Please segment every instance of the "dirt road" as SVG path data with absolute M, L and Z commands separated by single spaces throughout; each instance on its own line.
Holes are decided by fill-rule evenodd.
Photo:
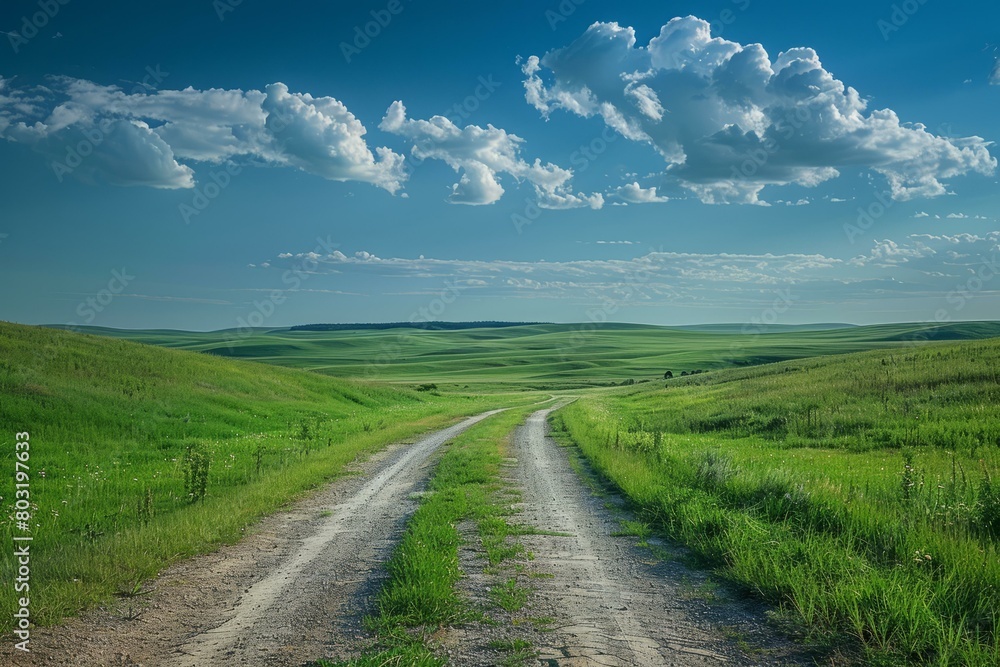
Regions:
M 416 504 L 410 497 L 429 477 L 437 447 L 498 410 L 467 419 L 408 446 L 392 446 L 360 465 L 356 475 L 340 479 L 281 513 L 268 517 L 244 541 L 175 565 L 154 582 L 152 594 L 134 609 L 128 601 L 90 612 L 63 625 L 32 632 L 32 653 L 14 655 L 0 648 L 0 663 L 18 665 L 190 667 L 231 664 L 259 667 L 267 665 L 301 665 L 320 658 L 344 659 L 356 656 L 366 637 L 361 623 L 385 577 L 385 564 Z M 546 436 L 548 409 L 536 412 L 514 434 L 515 467 L 508 468 L 509 482 L 523 493 L 519 520 L 546 533 L 519 537 L 535 557 L 528 569 L 545 576 L 532 577 L 534 616 L 552 619 L 550 632 L 536 632 L 532 640 L 539 652 L 539 665 L 787 665 L 808 663 L 801 651 L 774 636 L 765 624 L 760 606 L 705 587 L 707 574 L 686 568 L 675 559 L 680 551 L 664 544 L 657 554 L 636 544 L 636 538 L 615 536 L 628 512 L 616 507 L 621 499 L 595 496 L 570 464 L 570 452 Z M 483 665 L 484 651 L 459 649 L 451 655 L 455 665 Z M 466 644 L 480 645 L 484 638 L 468 636 Z
M 539 535 L 523 537 L 523 542 L 535 556 L 535 565 L 546 577 L 536 579 L 541 612 L 555 618 L 554 631 L 538 637 L 539 660 L 546 665 L 644 665 L 747 665 L 802 664 L 795 648 L 773 636 L 763 621 L 762 610 L 749 603 L 722 599 L 722 591 L 703 595 L 706 574 L 690 570 L 671 558 L 656 558 L 649 549 L 637 547 L 635 537 L 614 537 L 621 528 L 622 513 L 614 510 L 613 498 L 595 498 L 569 464 L 568 452 L 546 436 L 548 409 L 534 413 L 515 434 L 516 477 L 524 492 L 521 520 L 536 528 L 566 535 Z M 752 647 L 753 656 L 738 647 L 736 637 L 745 648 Z
M 147 608 L 136 618 L 122 607 L 94 611 L 58 627 L 33 631 L 31 654 L 0 655 L 0 661 L 20 665 L 140 665 L 182 667 L 234 664 L 253 666 L 302 664 L 322 657 L 349 657 L 361 631 L 360 619 L 367 612 L 384 576 L 383 566 L 416 504 L 408 497 L 428 478 L 435 449 L 476 423 L 499 411 L 490 411 L 434 433 L 409 446 L 389 448 L 364 464 L 361 476 L 340 480 L 285 511 L 264 520 L 256 533 L 236 544 L 174 566 L 157 580 Z

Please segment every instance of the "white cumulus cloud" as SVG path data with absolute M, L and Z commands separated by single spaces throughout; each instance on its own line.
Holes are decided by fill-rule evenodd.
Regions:
M 841 169 L 869 169 L 884 175 L 896 200 L 945 195 L 945 180 L 973 172 L 990 175 L 998 163 L 989 153 L 990 142 L 978 137 L 950 138 L 933 135 L 922 124 L 905 122 L 891 109 L 868 110 L 868 102 L 824 68 L 815 50 L 805 47 L 789 49 L 773 59 L 760 44 L 745 45 L 711 36 L 710 23 L 692 16 L 670 20 L 647 45 L 638 45 L 633 28 L 611 23 L 595 23 L 568 46 L 526 59 L 522 65 L 526 99 L 549 120 L 557 109 L 585 117 L 597 116 L 624 137 L 650 146 L 662 156 L 667 174 L 707 203 L 760 203 L 759 194 L 768 185 L 796 184 L 811 187 L 839 176 Z
M 517 180 L 525 180 L 533 185 L 539 206 L 545 208 L 601 208 L 604 202 L 602 194 L 575 194 L 569 189 L 573 171 L 536 159 L 530 163 L 523 159 L 520 154 L 524 139 L 492 125 L 485 127 L 471 125 L 461 128 L 444 116 L 434 116 L 427 120 L 410 119 L 402 102 L 396 101 L 388 109 L 378 129 L 404 137 L 412 143 L 412 155 L 419 160 L 433 159 L 443 161 L 461 174 L 460 181 L 452 186 L 450 201 L 457 204 L 482 205 L 491 204 L 499 200 L 505 192 L 499 177 L 505 174 Z
M 613 192 L 611 196 L 618 200 L 635 204 L 664 202 L 669 201 L 669 197 L 657 195 L 657 187 L 643 188 L 636 181 L 619 187 Z
M 116 87 L 68 77 L 53 77 L 50 86 L 15 91 L 8 80 L 0 78 L 0 138 L 30 145 L 50 159 L 57 176 L 71 174 L 84 180 L 165 188 L 189 188 L 195 185 L 195 171 L 187 162 L 219 163 L 230 160 L 254 164 L 292 167 L 332 180 L 370 183 L 395 193 L 405 179 L 402 156 L 382 147 L 372 152 L 365 141 L 366 127 L 339 101 L 330 97 L 314 97 L 307 93 L 291 93 L 285 85 L 277 82 L 260 91 L 209 89 L 158 90 L 145 93 L 127 93 Z

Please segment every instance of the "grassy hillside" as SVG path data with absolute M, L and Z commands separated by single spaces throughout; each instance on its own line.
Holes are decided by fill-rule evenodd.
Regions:
M 904 348 L 915 341 L 976 339 L 1000 335 L 1000 323 L 980 322 L 936 325 L 908 324 L 851 327 L 831 325 L 780 328 L 774 333 L 761 333 L 755 328 L 724 326 L 719 330 L 679 329 L 627 324 L 583 325 L 554 324 L 444 331 L 393 330 L 381 331 L 291 331 L 287 329 L 258 329 L 251 332 L 222 331 L 206 333 L 93 329 L 93 333 L 128 338 L 149 343 L 318 371 L 329 375 L 414 383 L 430 382 L 451 385 L 517 383 L 541 389 L 591 386 L 633 379 L 660 379 L 667 369 L 678 375 L 683 371 L 712 369 L 882 348 Z
M 644 510 L 647 519 L 684 543 L 731 578 L 777 604 L 817 639 L 857 638 L 866 649 L 865 664 L 1000 665 L 1000 339 L 880 351 L 699 375 L 587 398 L 561 411 L 556 422 L 600 470 Z
M 0 454 L 0 503 L 4 508 L 0 540 L 10 546 L 12 534 L 23 535 L 14 522 L 15 433 L 29 431 L 32 553 L 31 596 L 34 620 L 45 624 L 114 593 L 126 594 L 171 561 L 238 537 L 246 526 L 293 495 L 336 475 L 358 455 L 511 400 L 501 397 L 450 397 L 339 380 L 322 375 L 48 329 L 0 323 L 0 430 L 8 444 Z M 0 628 L 9 628 L 14 601 L 12 586 L 0 591 Z M 13 581 L 15 567 L 11 557 L 0 559 L 0 581 Z

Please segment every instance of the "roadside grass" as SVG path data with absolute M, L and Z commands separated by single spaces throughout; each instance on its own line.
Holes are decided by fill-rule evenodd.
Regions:
M 48 329 L 0 323 L 0 429 L 12 443 L 15 432 L 30 431 L 31 581 L 32 622 L 45 626 L 118 594 L 126 597 L 172 562 L 238 539 L 255 521 L 292 498 L 344 472 L 346 465 L 385 446 L 450 424 L 459 418 L 528 397 L 435 397 L 422 393 L 340 380 L 305 372 Z M 0 538 L 10 545 L 12 534 L 25 534 L 15 524 L 14 446 L 0 451 L 0 465 L 11 472 L 0 477 Z M 0 591 L 0 632 L 11 628 L 16 596 L 11 586 Z M 0 557 L 0 581 L 14 581 L 15 559 Z
M 1000 552 L 1000 341 L 929 345 L 899 353 L 875 352 L 707 374 L 665 384 L 667 389 L 621 391 L 614 395 L 588 396 L 553 415 L 554 426 L 575 443 L 594 468 L 638 507 L 641 519 L 688 546 L 700 561 L 754 594 L 777 605 L 783 618 L 792 619 L 807 641 L 856 653 L 865 665 L 1000 665 Z
M 497 605 L 509 612 L 513 612 L 522 609 L 527 601 L 530 589 L 519 585 L 516 578 L 508 578 L 500 587 L 491 589 L 491 596 Z
M 720 602 L 724 599 L 719 594 L 719 583 L 709 578 L 695 586 L 687 576 L 681 579 L 681 595 L 682 599 L 691 600 L 701 600 L 708 603 Z
M 503 667 L 515 667 L 526 664 L 537 656 L 537 652 L 535 651 L 531 642 L 524 640 L 494 640 L 488 644 L 490 648 L 500 651 L 505 654 L 498 666 Z
M 648 523 L 642 521 L 628 520 L 621 520 L 621 529 L 612 533 L 612 536 L 631 536 L 639 538 L 639 542 L 640 546 L 644 546 L 646 542 L 652 535 L 652 530 Z
M 537 406 L 515 408 L 491 417 L 467 430 L 447 445 L 418 508 L 409 521 L 404 535 L 387 565 L 389 579 L 376 598 L 377 615 L 366 620 L 367 626 L 375 632 L 377 645 L 360 658 L 337 665 L 356 667 L 368 665 L 441 665 L 446 663 L 435 655 L 431 635 L 442 627 L 483 619 L 483 611 L 475 609 L 458 592 L 457 585 L 463 574 L 459 565 L 459 549 L 461 542 L 458 525 L 464 521 L 473 521 L 487 556 L 487 566 L 496 566 L 504 560 L 525 555 L 523 546 L 506 544 L 506 537 L 517 534 L 519 529 L 505 521 L 511 511 L 499 475 L 506 451 L 508 436 Z M 491 596 L 497 605 L 509 611 L 522 606 L 529 591 L 508 579 L 501 590 Z M 320 661 L 316 667 L 334 667 L 332 662 Z M 528 649 L 519 645 L 514 653 Z

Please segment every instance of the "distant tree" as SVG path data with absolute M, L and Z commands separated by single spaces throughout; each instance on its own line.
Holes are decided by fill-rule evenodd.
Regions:
M 687 371 L 682 371 L 681 376 L 686 376 L 688 375 Z
M 664 375 L 664 379 L 669 379 L 673 378 L 673 374 L 671 370 L 667 370 Z

